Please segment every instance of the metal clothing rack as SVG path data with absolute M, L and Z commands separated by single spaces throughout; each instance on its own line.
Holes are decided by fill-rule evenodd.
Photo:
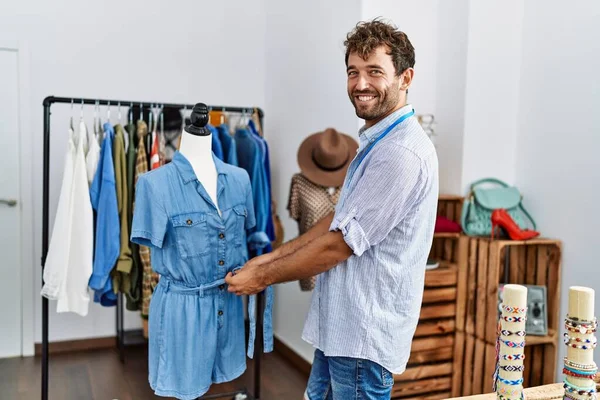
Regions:
M 98 105 L 115 106 L 119 104 L 126 107 L 130 105 L 140 106 L 140 111 L 143 116 L 143 107 L 150 107 L 159 106 L 181 109 L 193 110 L 194 104 L 181 104 L 133 101 L 127 100 L 110 100 L 48 96 L 43 100 L 44 118 L 43 165 L 43 203 L 42 248 L 42 286 L 43 282 L 43 275 L 49 244 L 49 191 L 50 169 L 50 130 L 51 106 L 55 103 L 85 105 Z M 247 400 L 259 400 L 261 385 L 261 359 L 260 355 L 263 348 L 263 325 L 264 291 L 257 296 L 257 322 L 254 355 L 254 389 L 252 394 L 245 388 L 232 392 L 207 395 L 198 398 L 204 400 L 230 398 L 234 399 L 238 395 L 245 395 Z M 49 343 L 48 339 L 49 311 L 49 303 L 47 297 L 42 297 L 42 400 L 48 400 L 49 366 Z M 120 360 L 124 363 L 124 341 L 123 318 L 124 313 L 122 293 L 119 292 L 116 317 L 117 325 L 117 344 Z M 260 108 L 251 107 L 207 106 L 211 109 L 227 112 L 250 113 L 257 110 L 262 127 L 264 114 Z

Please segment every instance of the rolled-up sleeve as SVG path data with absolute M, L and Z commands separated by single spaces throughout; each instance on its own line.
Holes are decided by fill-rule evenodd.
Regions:
M 152 190 L 152 184 L 142 175 L 136 184 L 135 195 L 135 203 L 132 224 L 132 232 L 130 238 L 132 242 L 149 247 L 161 248 L 163 244 L 163 240 L 166 232 L 168 220 L 167 214 L 158 197 L 157 192 Z
M 378 153 L 371 156 L 368 164 L 363 169 L 362 176 L 355 175 L 356 182 L 349 192 L 343 194 L 344 198 L 342 207 L 338 207 L 330 228 L 331 231 L 341 230 L 347 245 L 351 248 L 355 255 L 359 256 L 386 238 L 390 231 L 401 223 L 404 218 L 418 206 L 427 186 L 428 174 L 427 165 L 411 151 L 399 146 L 392 146 L 382 149 L 377 149 Z

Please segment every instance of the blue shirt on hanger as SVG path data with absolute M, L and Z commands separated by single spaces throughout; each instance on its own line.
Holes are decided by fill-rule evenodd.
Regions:
M 237 152 L 235 139 L 229 134 L 229 128 L 226 124 L 222 124 L 217 127 L 218 134 L 223 149 L 224 161 L 229 164 L 236 166 L 238 166 Z
M 216 157 L 223 161 L 224 161 L 224 157 L 222 145 L 219 136 L 217 129 L 213 126 L 209 124 L 205 126 L 211 131 L 212 146 L 212 150 Z
M 120 250 L 120 227 L 117 200 L 115 175 L 112 151 L 113 146 L 114 130 L 111 124 L 107 122 L 104 126 L 105 136 L 103 140 L 100 155 L 100 161 L 90 188 L 90 197 L 92 206 L 97 214 L 95 238 L 95 252 L 93 264 L 93 271 L 89 281 L 89 287 L 94 289 L 94 302 L 107 306 L 114 306 L 117 302 L 117 297 L 113 290 L 112 281 L 110 274 L 117 261 Z
M 159 284 L 153 293 L 149 316 L 149 383 L 157 395 L 191 400 L 202 396 L 212 384 L 231 381 L 241 375 L 246 368 L 244 316 L 242 298 L 228 291 L 224 279 L 227 274 L 242 267 L 248 260 L 248 242 L 251 232 L 257 233 L 252 191 L 248 174 L 243 169 L 226 164 L 213 155 L 217 173 L 217 200 L 221 215 L 195 174 L 191 164 L 178 150 L 169 164 L 140 176 L 136 188 L 136 202 L 132 225 L 131 241 L 151 248 L 153 270 L 160 274 Z M 253 357 L 256 320 L 256 313 L 254 308 L 248 310 L 251 329 L 247 355 Z M 270 330 L 264 330 L 265 342 L 273 343 L 271 316 L 273 301 L 266 302 L 264 317 Z M 255 304 L 255 296 L 251 296 L 250 306 Z M 272 351 L 272 347 L 265 346 L 264 352 Z
M 252 189 L 256 219 L 257 219 L 256 234 L 251 236 L 250 245 L 250 250 L 261 250 L 271 243 L 265 232 L 270 206 L 269 202 L 266 175 L 264 169 L 263 159 L 260 145 L 253 136 L 248 129 L 237 129 L 235 135 L 237 155 L 239 166 L 247 171 L 250 178 Z M 263 252 L 257 253 L 262 254 Z
M 269 154 L 269 150 L 267 141 L 262 137 L 260 135 L 255 125 L 253 120 L 249 120 L 249 127 L 252 132 L 257 139 L 261 144 L 264 154 L 263 153 L 264 167 L 267 185 L 267 192 L 269 207 L 267 223 L 265 231 L 271 242 L 275 240 L 275 232 L 273 220 L 272 209 L 271 205 L 272 203 L 272 196 L 271 175 Z M 265 253 L 272 251 L 270 243 L 265 250 Z

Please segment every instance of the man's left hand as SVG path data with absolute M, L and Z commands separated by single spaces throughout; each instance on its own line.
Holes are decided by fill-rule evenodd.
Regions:
M 255 262 L 248 262 L 234 276 L 230 271 L 225 278 L 225 281 L 228 285 L 228 291 L 236 294 L 237 295 L 249 295 L 256 294 L 264 290 L 268 286 L 264 274 L 264 267 Z

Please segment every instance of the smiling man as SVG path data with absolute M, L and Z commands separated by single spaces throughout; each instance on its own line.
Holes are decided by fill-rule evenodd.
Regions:
M 238 274 L 226 278 L 230 291 L 239 294 L 255 294 L 269 285 L 318 275 L 302 338 L 316 348 L 305 400 L 389 399 L 394 381 L 393 374 L 401 374 L 405 369 L 410 353 L 411 343 L 419 317 L 424 285 L 425 268 L 433 237 L 438 197 L 438 163 L 435 148 L 415 118 L 412 106 L 407 104 L 407 91 L 413 79 L 415 58 L 414 49 L 405 33 L 379 20 L 359 23 L 345 41 L 348 93 L 357 115 L 366 121 L 359 133 L 360 142 L 359 151 L 349 167 L 335 214 L 326 217 L 306 233 L 269 254 L 250 260 Z

